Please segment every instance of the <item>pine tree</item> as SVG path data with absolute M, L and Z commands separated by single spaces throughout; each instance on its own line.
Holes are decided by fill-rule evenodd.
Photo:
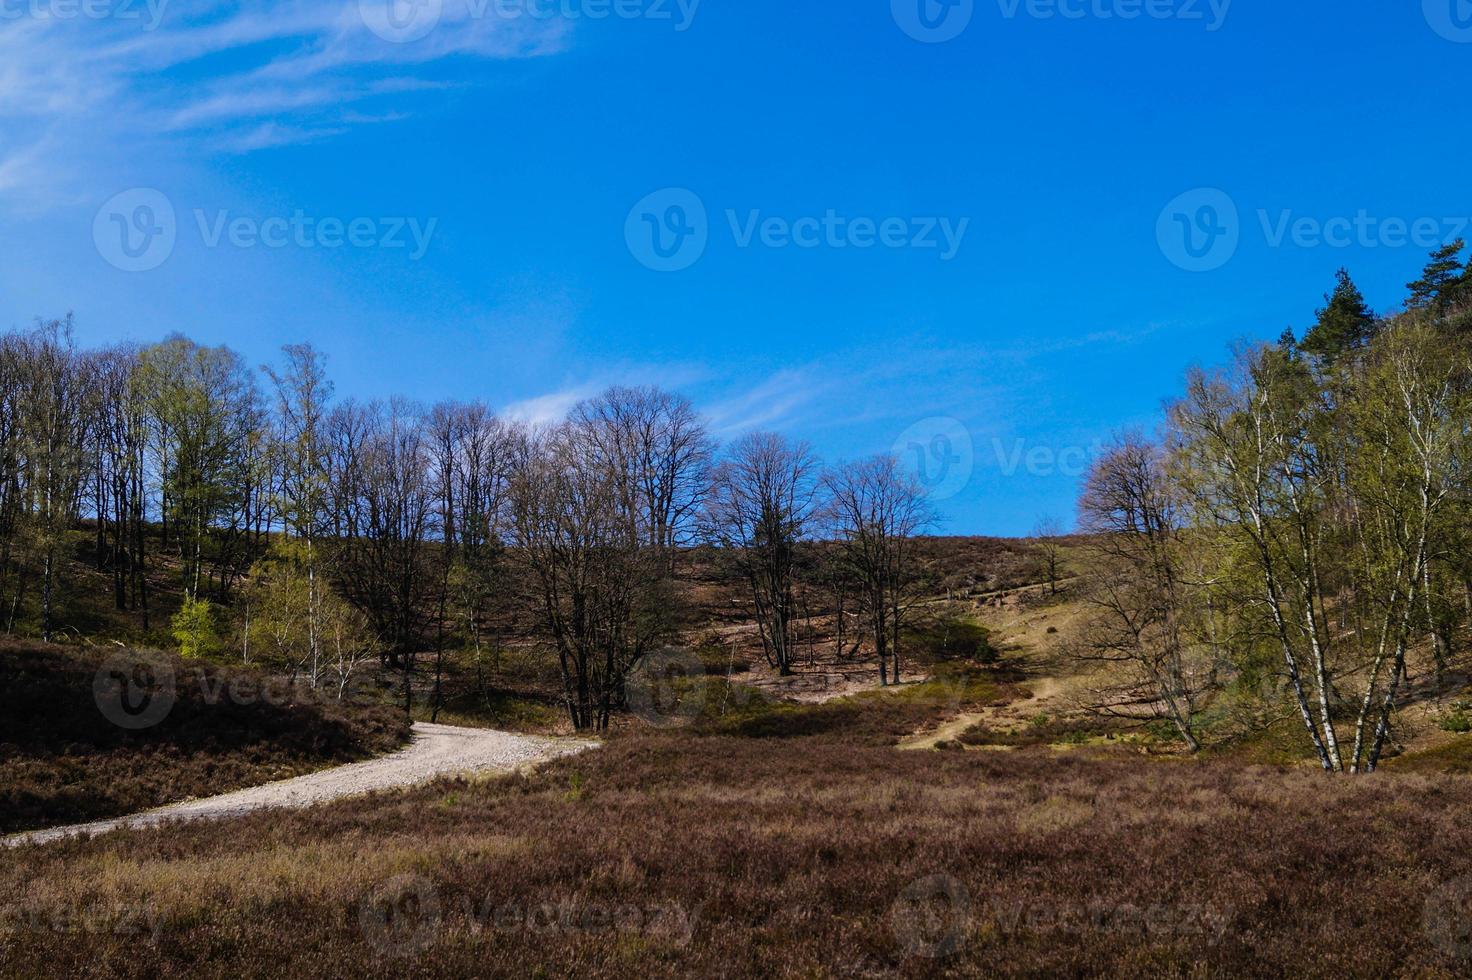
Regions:
M 1331 364 L 1346 352 L 1362 347 L 1375 335 L 1378 321 L 1346 269 L 1341 268 L 1336 274 L 1337 283 L 1333 293 L 1325 296 L 1326 306 L 1316 312 L 1317 322 L 1306 334 L 1301 345 L 1302 349 L 1325 364 Z
M 1444 311 L 1460 285 L 1467 277 L 1459 256 L 1465 244 L 1465 240 L 1459 239 L 1431 253 L 1430 261 L 1424 270 L 1421 279 L 1406 285 L 1412 293 L 1407 303 L 1408 309 L 1417 310 L 1429 309 L 1437 313 Z

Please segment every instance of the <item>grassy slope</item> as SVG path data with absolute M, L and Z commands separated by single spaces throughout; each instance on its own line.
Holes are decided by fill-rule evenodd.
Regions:
M 175 703 L 165 719 L 154 727 L 131 733 L 108 721 L 94 697 L 94 678 L 116 649 L 109 651 L 10 644 L 0 648 L 0 686 L 7 708 L 0 716 L 0 833 L 115 816 L 195 796 L 209 795 L 296 775 L 390 750 L 407 739 L 407 726 L 398 710 L 324 700 L 246 671 L 205 668 L 164 657 L 174 674 Z

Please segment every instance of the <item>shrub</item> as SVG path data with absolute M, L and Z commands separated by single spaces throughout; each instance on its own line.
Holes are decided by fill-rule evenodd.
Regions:
M 215 609 L 208 600 L 186 597 L 183 605 L 171 620 L 171 633 L 179 644 L 181 656 L 187 659 L 205 659 L 219 654 L 224 649 L 217 627 Z
M 923 660 L 933 662 L 956 661 L 970 661 L 981 664 L 994 664 L 998 656 L 990 643 L 988 630 L 979 624 L 959 618 L 947 618 L 925 626 L 912 629 L 909 633 L 906 646 Z
M 1439 722 L 1439 726 L 1443 731 L 1462 734 L 1472 732 L 1472 717 L 1461 711 L 1455 711 L 1442 717 Z

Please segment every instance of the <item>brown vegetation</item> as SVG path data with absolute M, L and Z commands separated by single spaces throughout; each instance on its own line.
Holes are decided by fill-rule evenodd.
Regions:
M 0 648 L 0 686 L 7 704 L 0 716 L 0 833 L 122 815 L 196 796 L 210 795 L 295 775 L 389 751 L 406 740 L 409 729 L 400 711 L 316 697 L 311 691 L 261 673 L 192 664 L 164 655 L 147 655 L 145 662 L 171 672 L 172 707 L 156 725 L 134 731 L 118 726 L 99 709 L 93 681 L 114 662 L 132 661 L 133 655 L 116 649 L 88 651 L 10 643 Z
M 287 976 L 788 976 L 1065 975 L 1319 976 L 1456 975 L 1464 966 L 1472 834 L 1458 817 L 1472 801 L 1467 781 L 1387 774 L 1372 782 L 1327 781 L 1320 775 L 1210 763 L 1147 763 L 1046 753 L 904 753 L 838 739 L 803 739 L 776 753 L 762 739 L 617 736 L 604 749 L 523 778 L 446 782 L 412 793 L 298 813 L 259 815 L 226 825 L 182 827 L 0 855 L 10 938 L 0 946 L 0 968 L 12 974 Z

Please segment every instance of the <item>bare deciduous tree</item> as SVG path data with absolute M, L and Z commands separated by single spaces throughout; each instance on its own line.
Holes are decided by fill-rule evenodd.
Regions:
M 1061 522 L 1053 517 L 1043 517 L 1038 520 L 1032 531 L 1033 547 L 1040 561 L 1049 586 L 1050 594 L 1057 595 L 1060 578 L 1063 548 L 1060 540 L 1064 532 Z
M 533 580 L 544 626 L 556 650 L 563 680 L 565 705 L 576 730 L 604 730 L 623 699 L 625 679 L 636 664 L 668 631 L 669 598 L 662 555 L 641 538 L 620 473 L 612 466 L 593 422 L 570 421 L 536 437 L 528 457 L 511 482 L 510 494 L 514 555 L 526 564 Z
M 749 586 L 766 660 L 783 675 L 790 675 L 794 656 L 793 624 L 797 616 L 794 573 L 797 544 L 807 536 L 814 516 L 819 464 L 807 445 L 773 433 L 753 433 L 738 440 L 728 449 L 726 458 L 715 468 L 705 516 L 708 537 L 731 556 Z
M 614 387 L 574 408 L 571 416 L 602 461 L 616 476 L 621 505 L 636 524 L 637 533 L 648 545 L 661 551 L 672 567 L 678 547 L 690 541 L 706 489 L 714 448 L 702 420 L 687 398 L 652 387 Z
M 1099 712 L 1138 720 L 1141 715 L 1170 721 L 1192 752 L 1200 748 L 1195 721 L 1203 699 L 1211 691 L 1212 657 L 1193 643 L 1188 626 L 1188 583 L 1182 581 L 1181 551 L 1186 548 L 1159 447 L 1132 433 L 1120 437 L 1091 467 L 1079 502 L 1081 525 L 1091 535 L 1086 551 L 1089 563 L 1088 618 L 1073 651 L 1078 659 L 1105 667 L 1091 707 Z
M 919 483 L 902 470 L 894 456 L 882 455 L 837 467 L 823 477 L 829 519 L 856 580 L 860 583 L 871 639 L 878 659 L 881 684 L 890 684 L 890 662 L 894 684 L 901 681 L 901 637 L 908 588 L 913 579 L 910 540 L 934 523 L 935 517 Z

